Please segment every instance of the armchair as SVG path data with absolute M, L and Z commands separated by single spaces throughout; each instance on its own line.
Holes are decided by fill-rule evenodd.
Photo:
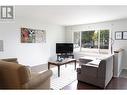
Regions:
M 100 64 L 92 64 L 95 62 L 89 62 L 85 64 L 83 64 L 82 63 L 81 68 L 77 68 L 77 80 L 80 81 L 84 82 L 98 86 L 102 88 L 105 88 L 112 78 L 113 74 L 113 55 L 112 55 L 108 57 L 104 59 L 103 59 L 98 63 Z
M 17 64 L 17 59 L 15 58 L 10 59 L 12 58 L 8 59 L 6 59 L 0 60 L 0 89 L 50 89 L 50 78 L 52 74 L 52 71 L 51 70 L 47 70 L 41 73 L 32 74 L 28 68 L 29 67 L 19 64 Z M 9 62 L 10 61 L 12 62 Z

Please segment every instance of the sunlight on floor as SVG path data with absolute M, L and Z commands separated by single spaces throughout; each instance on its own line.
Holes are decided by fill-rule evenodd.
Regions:
M 58 77 L 58 70 L 57 72 L 58 68 L 56 67 L 52 68 L 53 74 L 52 78 L 51 79 L 51 88 L 52 88 L 56 90 L 62 89 L 62 88 L 71 83 L 77 79 L 77 74 L 75 69 L 74 71 L 74 64 L 67 64 L 67 67 L 64 66 L 66 65 L 61 66 L 60 69 L 61 67 L 60 73 L 60 77 Z

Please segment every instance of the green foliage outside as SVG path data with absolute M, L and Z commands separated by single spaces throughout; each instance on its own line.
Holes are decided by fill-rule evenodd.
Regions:
M 93 47 L 91 48 L 97 47 L 98 43 L 99 31 L 94 32 L 96 31 L 85 31 L 83 32 L 82 33 L 82 46 L 85 47 Z M 100 30 L 100 47 L 103 48 L 108 48 L 109 40 L 109 30 Z

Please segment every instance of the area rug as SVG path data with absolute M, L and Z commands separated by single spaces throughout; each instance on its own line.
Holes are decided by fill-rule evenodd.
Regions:
M 51 88 L 55 90 L 59 90 L 71 83 L 77 79 L 77 74 L 75 69 L 74 71 L 74 64 L 67 64 L 66 68 L 65 65 L 62 65 L 60 68 L 60 77 L 58 77 L 58 69 L 59 68 L 55 67 L 51 69 L 53 72 L 53 76 L 51 78 Z

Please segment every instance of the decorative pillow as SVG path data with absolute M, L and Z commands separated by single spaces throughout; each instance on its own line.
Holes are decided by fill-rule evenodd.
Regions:
M 89 62 L 86 64 L 97 65 L 98 66 L 99 65 L 101 60 L 97 59 L 99 60 L 94 60 L 90 62 Z

